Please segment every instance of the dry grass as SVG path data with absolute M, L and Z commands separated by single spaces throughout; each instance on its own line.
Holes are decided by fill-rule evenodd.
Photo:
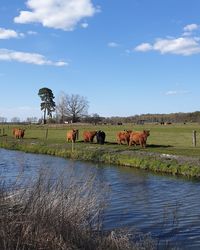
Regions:
M 146 249 L 150 250 L 155 248 L 154 242 L 150 237 L 139 234 L 131 235 L 127 232 L 119 231 L 103 232 L 101 226 L 102 220 L 101 215 L 105 205 L 105 200 L 102 196 L 102 192 L 99 192 L 99 188 L 104 188 L 101 183 L 97 184 L 94 181 L 95 176 L 82 177 L 78 180 L 68 174 L 67 177 L 63 174 L 58 177 L 47 173 L 44 171 L 39 173 L 37 178 L 26 183 L 23 182 L 14 184 L 11 189 L 6 187 L 5 183 L 1 182 L 0 195 L 0 249 L 3 250 L 49 249 L 49 250 L 62 249 L 74 250 L 75 249 L 95 250 L 112 249 Z

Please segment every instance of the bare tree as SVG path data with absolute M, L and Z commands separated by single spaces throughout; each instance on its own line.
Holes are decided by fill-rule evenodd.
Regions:
M 72 122 L 77 122 L 79 119 L 87 114 L 89 105 L 87 99 L 84 97 L 77 94 L 68 95 L 63 92 L 60 96 L 57 106 L 57 112 L 60 116 L 61 117 L 61 121 L 64 121 L 65 118 L 70 118 Z
M 67 114 L 67 95 L 63 92 L 61 92 L 58 98 L 56 106 L 56 110 L 57 116 L 58 116 L 61 123 L 63 123 L 65 120 L 65 118 Z

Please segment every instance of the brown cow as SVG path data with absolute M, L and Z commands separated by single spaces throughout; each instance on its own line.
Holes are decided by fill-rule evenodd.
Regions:
M 133 145 L 132 144 L 136 145 L 140 145 L 142 147 L 146 147 L 146 144 L 147 138 L 150 134 L 150 131 L 148 130 L 143 130 L 142 132 L 138 131 L 135 131 L 130 134 L 130 137 L 129 146 Z
M 83 134 L 83 138 L 84 142 L 93 142 L 95 135 L 96 137 L 97 131 L 84 131 Z
M 67 137 L 67 141 L 70 142 L 70 141 L 75 143 L 76 140 L 78 140 L 78 133 L 79 133 L 78 129 L 73 129 L 69 131 L 68 130 L 66 137 Z
M 13 136 L 17 139 L 23 139 L 25 133 L 25 129 L 17 128 L 13 128 L 12 133 L 13 131 Z
M 122 142 L 128 143 L 126 144 L 129 145 L 130 135 L 132 131 L 130 130 L 123 130 L 125 131 L 121 131 L 117 133 L 117 140 L 118 144 L 122 144 Z
M 19 128 L 13 128 L 12 131 L 13 136 L 15 137 L 15 131 Z

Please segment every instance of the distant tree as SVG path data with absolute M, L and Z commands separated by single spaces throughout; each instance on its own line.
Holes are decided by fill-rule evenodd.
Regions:
M 12 119 L 11 117 L 11 122 L 14 123 L 20 123 L 20 118 L 18 117 L 13 117 Z
M 97 113 L 94 113 L 94 114 L 86 116 L 83 120 L 85 122 L 90 123 L 94 123 L 95 125 L 103 120 L 104 118 L 99 116 Z
M 36 117 L 27 117 L 26 120 L 26 122 L 31 123 L 37 123 L 38 122 L 38 118 Z
M 59 100 L 58 101 L 57 107 L 57 111 L 63 120 L 67 118 L 69 120 L 70 118 L 73 123 L 79 121 L 79 119 L 83 117 L 87 114 L 89 105 L 87 99 L 84 97 L 77 94 L 76 95 L 72 94 L 73 95 L 68 95 L 64 93 L 63 92 Z
M 0 117 L 0 123 L 6 123 L 7 122 L 7 118 L 5 117 Z
M 98 123 L 102 121 L 102 117 L 101 117 L 96 113 L 95 113 L 92 115 L 93 121 L 95 124 L 96 125 Z
M 55 110 L 56 105 L 53 99 L 55 98 L 51 89 L 45 87 L 40 89 L 39 90 L 38 95 L 40 96 L 42 103 L 41 101 L 40 107 L 41 105 L 41 110 L 44 111 L 44 115 L 43 120 L 44 124 L 46 124 L 46 115 L 48 115 L 50 119 L 52 116 L 52 112 L 56 111 Z

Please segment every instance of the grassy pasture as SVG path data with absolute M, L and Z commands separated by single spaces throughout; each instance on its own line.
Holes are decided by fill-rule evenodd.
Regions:
M 13 126 L 8 126 L 0 127 L 1 131 L 5 132 L 0 134 L 0 147 L 10 149 L 19 150 L 27 152 L 47 154 L 62 157 L 88 161 L 98 162 L 139 168 L 149 170 L 155 172 L 159 172 L 177 175 L 183 175 L 189 177 L 193 177 L 200 178 L 200 144 L 199 140 L 200 124 L 182 124 L 160 125 L 152 124 L 138 125 L 126 124 L 118 126 L 110 125 L 96 125 L 75 124 L 71 125 L 50 125 L 40 126 L 32 125 L 22 126 L 26 129 L 24 139 L 17 139 L 13 138 L 12 131 Z M 116 141 L 116 133 L 125 129 L 139 131 L 146 129 L 150 129 L 150 135 L 147 141 L 147 148 L 142 148 L 138 146 L 118 145 Z M 106 143 L 103 145 L 98 145 L 94 139 L 94 143 L 84 143 L 82 135 L 84 130 L 103 130 L 106 134 Z M 73 128 L 79 129 L 79 139 L 74 145 L 70 142 L 66 142 L 66 132 Z M 192 138 L 193 130 L 196 130 L 197 134 L 197 145 L 195 148 L 192 143 Z
M 50 145 L 54 144 L 67 147 L 71 147 L 71 144 L 66 142 L 66 132 L 74 127 L 79 129 L 79 139 L 75 146 L 76 147 L 81 149 L 82 148 L 88 147 L 88 143 L 83 143 L 83 139 L 82 134 L 84 130 L 103 130 L 106 134 L 106 144 L 100 147 L 105 148 L 113 149 L 121 151 L 126 150 L 138 150 L 150 152 L 156 152 L 161 153 L 181 155 L 190 156 L 200 156 L 200 140 L 199 136 L 200 130 L 200 125 L 195 123 L 196 124 L 182 124 L 160 125 L 153 124 L 137 125 L 128 124 L 120 125 L 88 125 L 83 124 L 63 125 L 49 125 L 41 126 L 33 125 L 21 126 L 26 129 L 25 133 L 24 142 L 25 143 L 43 142 Z M 116 140 L 116 135 L 118 131 L 124 130 L 124 129 L 140 131 L 144 129 L 150 129 L 150 136 L 148 137 L 147 144 L 148 144 L 146 149 L 141 149 L 140 146 L 134 147 L 135 146 L 129 147 L 125 145 L 117 145 Z M 5 125 L 0 127 L 2 133 L 4 128 L 4 133 L 7 134 L 6 139 L 9 140 L 14 140 L 12 134 L 12 128 L 20 126 L 9 126 Z M 193 130 L 197 130 L 197 145 L 195 148 L 192 143 L 192 134 Z M 94 140 L 94 144 L 89 144 L 89 148 L 97 146 L 95 138 Z M 5 140 L 5 137 L 1 136 L 0 140 Z

